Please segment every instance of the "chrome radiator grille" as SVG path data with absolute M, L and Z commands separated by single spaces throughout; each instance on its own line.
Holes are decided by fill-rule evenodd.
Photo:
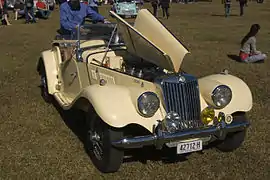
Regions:
M 162 89 L 164 98 L 165 105 L 167 113 L 172 112 L 170 111 L 176 112 L 178 113 L 180 117 L 180 121 L 185 121 L 188 126 L 188 130 L 190 128 L 195 128 L 200 127 L 203 125 L 200 119 L 200 114 L 201 110 L 200 105 L 200 98 L 197 79 L 187 80 L 185 81 L 187 82 L 171 81 L 171 79 L 168 81 L 164 80 L 161 84 Z

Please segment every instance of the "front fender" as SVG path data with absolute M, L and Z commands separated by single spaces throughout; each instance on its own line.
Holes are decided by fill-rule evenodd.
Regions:
M 153 117 L 149 118 L 142 117 L 137 111 L 134 105 L 133 99 L 131 91 L 127 87 L 114 85 L 107 85 L 103 86 L 97 85 L 91 85 L 83 90 L 79 96 L 88 99 L 94 108 L 96 112 L 104 122 L 113 127 L 121 128 L 130 124 L 138 124 L 144 127 L 152 133 L 153 125 L 157 123 L 157 120 L 162 120 L 162 114 L 160 108 Z
M 199 79 L 199 85 L 201 93 L 203 97 L 206 101 L 209 101 L 209 96 L 215 87 L 222 84 L 230 87 L 232 91 L 232 99 L 230 103 L 224 108 L 222 109 L 216 110 L 216 112 L 223 112 L 226 114 L 231 114 L 238 111 L 246 112 L 251 110 L 253 101 L 252 96 L 251 90 L 250 89 L 244 81 L 237 77 L 232 75 L 226 74 L 228 75 L 222 74 L 213 74 L 215 75 L 210 75 Z
M 53 50 L 46 50 L 41 53 L 41 57 L 39 61 L 38 62 L 38 70 L 42 62 L 44 64 L 47 79 L 47 83 L 48 89 L 49 94 L 52 94 L 56 92 L 56 90 L 55 86 L 57 83 L 57 63 L 55 58 L 55 54 Z

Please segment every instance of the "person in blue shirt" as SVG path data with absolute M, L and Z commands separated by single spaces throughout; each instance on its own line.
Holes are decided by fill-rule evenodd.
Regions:
M 98 8 L 98 4 L 97 0 L 88 0 L 88 4 L 92 9 L 98 13 L 99 13 Z
M 92 8 L 86 5 L 87 4 L 82 3 L 78 0 L 70 0 L 67 2 L 65 2 L 60 5 L 60 22 L 61 30 L 62 34 L 70 34 L 75 31 L 78 27 L 78 24 L 83 25 L 86 17 L 90 17 L 94 23 L 98 22 L 109 23 L 103 16 L 99 14 L 95 11 L 91 9 Z

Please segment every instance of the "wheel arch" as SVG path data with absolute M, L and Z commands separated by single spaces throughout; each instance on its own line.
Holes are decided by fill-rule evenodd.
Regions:
M 199 79 L 199 84 L 200 92 L 204 98 L 204 99 L 209 101 L 213 89 L 219 85 L 226 85 L 230 87 L 232 91 L 232 99 L 230 103 L 225 107 L 222 109 L 216 109 L 217 113 L 221 111 L 230 114 L 241 112 L 247 112 L 251 110 L 253 104 L 253 100 L 251 91 L 247 84 L 244 81 L 237 77 L 229 74 L 228 75 L 220 74 L 213 74 L 215 75 L 210 75 Z
M 40 75 L 42 66 L 44 66 L 48 88 L 49 95 L 50 94 L 52 94 L 56 92 L 56 87 L 55 87 L 58 81 L 57 77 L 58 73 L 58 68 L 55 56 L 53 50 L 48 50 L 42 52 L 40 57 L 37 63 L 37 70 L 39 73 Z
M 83 97 L 78 98 L 74 104 L 73 105 L 74 108 L 79 109 L 85 112 L 86 113 L 94 113 L 98 115 L 101 120 L 113 129 L 119 130 L 124 132 L 124 134 L 133 135 L 145 135 L 150 134 L 152 133 L 152 129 L 148 128 L 149 127 L 144 124 L 141 124 L 137 122 L 134 122 L 128 119 L 127 119 L 125 123 L 121 122 L 119 122 L 112 120 L 107 120 L 109 119 L 107 118 L 111 116 L 103 116 L 104 117 L 108 119 L 102 119 L 102 114 L 99 113 L 103 113 L 102 111 L 98 111 L 93 104 L 90 99 L 87 98 L 82 96 Z M 119 120 L 123 121 L 122 119 Z M 138 132 L 140 133 L 135 133 Z

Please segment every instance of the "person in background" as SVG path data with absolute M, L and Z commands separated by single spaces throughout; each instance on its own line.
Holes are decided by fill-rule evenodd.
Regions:
M 140 0 L 140 3 L 139 3 L 141 7 L 144 5 L 144 0 Z
M 99 13 L 98 9 L 98 5 L 97 0 L 88 0 L 88 6 L 89 6 L 95 11 L 98 13 Z
M 170 0 L 160 0 L 159 6 L 160 5 L 162 9 L 163 17 L 164 18 L 166 14 L 166 16 L 167 20 L 169 17 L 169 10 L 170 6 L 169 8 Z
M 230 15 L 231 1 L 232 0 L 226 0 L 224 1 L 225 13 L 225 17 L 228 17 Z
M 159 3 L 159 0 L 151 0 L 151 4 L 153 8 L 153 14 L 156 18 L 157 16 L 157 11 Z
M 260 29 L 260 25 L 258 24 L 253 24 L 250 29 L 250 30 L 247 34 L 242 40 L 241 43 L 241 47 L 239 55 L 242 61 L 247 63 L 251 63 L 264 60 L 268 57 L 267 56 L 256 49 L 256 36 Z
M 240 10 L 240 16 L 243 16 L 244 14 L 244 7 L 247 1 L 245 0 L 239 0 Z
M 25 0 L 25 16 L 26 22 L 24 23 L 28 24 L 31 20 L 31 23 L 36 23 L 36 21 L 34 13 L 34 1 L 32 0 Z
M 24 12 L 25 7 L 24 9 L 24 0 L 16 0 L 14 6 L 15 20 L 19 19 L 18 18 L 18 14 L 22 15 L 26 14 Z
M 94 23 L 98 22 L 109 23 L 104 17 L 95 11 L 93 10 L 88 6 L 78 0 L 70 0 L 67 2 L 65 2 L 61 4 L 60 9 L 60 26 L 61 26 L 60 30 L 62 34 L 72 34 L 78 27 L 78 25 L 83 25 L 84 23 L 85 18 L 89 16 L 93 21 Z
M 2 25 L 11 25 L 11 24 L 8 19 L 8 11 L 7 11 L 8 9 L 6 0 L 0 0 L 0 14 Z
M 144 2 L 143 0 L 135 0 L 136 2 L 136 4 L 139 8 L 140 6 L 140 10 L 143 6 Z
M 41 1 L 43 0 L 38 0 L 38 2 L 36 4 L 36 8 L 38 12 L 37 11 L 38 16 L 39 14 L 41 18 L 48 19 L 50 14 L 51 14 L 51 11 L 49 10 L 47 5 L 43 2 Z
M 56 1 L 54 0 L 46 0 L 47 9 L 51 11 L 53 11 L 55 7 Z

